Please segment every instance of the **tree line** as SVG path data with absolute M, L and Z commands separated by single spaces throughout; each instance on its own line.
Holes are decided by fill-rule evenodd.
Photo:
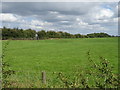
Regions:
M 9 39 L 42 39 L 57 38 L 95 38 L 100 37 L 98 38 L 105 37 L 112 37 L 112 36 L 106 33 L 93 33 L 85 35 L 79 34 L 71 34 L 66 32 L 58 31 L 59 32 L 52 31 L 48 31 L 42 30 L 37 32 L 37 31 L 30 29 L 22 30 L 24 29 L 12 28 L 14 29 L 3 27 L 1 30 L 2 34 L 0 35 L 2 35 L 2 39 L 4 40 Z

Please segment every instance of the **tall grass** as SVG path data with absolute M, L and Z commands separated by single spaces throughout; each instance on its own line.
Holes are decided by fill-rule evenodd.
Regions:
M 5 53 L 10 42 L 11 41 L 6 41 L 6 42 L 3 47 L 1 59 L 2 59 L 2 88 L 5 88 L 10 86 L 11 84 L 11 83 L 8 79 L 11 75 L 15 73 L 14 70 L 11 69 L 9 64 L 4 60 L 6 55 L 6 53 Z
M 120 84 L 120 81 L 118 77 L 119 77 L 119 73 L 117 74 L 113 73 L 113 69 L 114 67 L 110 64 L 109 60 L 106 59 L 102 57 L 99 58 L 99 63 L 95 63 L 92 58 L 89 50 L 87 53 L 89 62 L 90 62 L 88 66 L 88 68 L 82 69 L 78 69 L 78 71 L 73 74 L 69 76 L 67 76 L 62 73 L 58 73 L 58 77 L 61 82 L 62 80 L 63 86 L 61 87 L 72 88 L 101 88 L 99 89 L 108 88 L 119 88 Z

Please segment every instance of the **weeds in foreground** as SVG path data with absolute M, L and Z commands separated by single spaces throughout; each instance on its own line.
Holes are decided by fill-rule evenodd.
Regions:
M 11 41 L 6 41 L 6 42 L 2 50 L 2 58 L 1 56 L 2 60 L 2 86 L 3 88 L 8 87 L 12 84 L 11 83 L 8 79 L 11 75 L 15 73 L 16 72 L 10 69 L 10 65 L 4 60 L 5 56 L 5 53 L 10 42 Z
M 101 88 L 99 89 L 108 88 L 118 88 L 120 85 L 120 81 L 118 77 L 120 75 L 118 74 L 113 73 L 113 67 L 108 60 L 102 57 L 99 58 L 99 63 L 95 63 L 93 59 L 92 58 L 90 51 L 88 51 L 87 54 L 88 60 L 89 62 L 87 66 L 89 67 L 85 68 L 79 68 L 74 72 L 70 75 L 65 75 L 63 72 L 55 73 L 54 74 L 55 77 L 52 78 L 52 80 L 51 79 L 47 80 L 47 84 L 46 85 L 42 85 L 40 82 L 36 82 L 38 83 L 36 84 L 42 88 L 49 88 L 47 87 L 52 88 Z M 6 70 L 5 67 L 9 67 L 10 66 L 6 64 L 3 64 L 3 87 L 12 87 L 9 85 L 11 85 L 9 81 L 6 79 L 13 74 L 14 74 L 14 71 L 9 69 Z M 30 88 L 37 87 L 35 84 L 35 83 L 31 85 L 30 84 L 32 82 L 28 82 L 29 84 L 31 86 L 27 86 Z M 19 85 L 17 86 L 17 82 L 15 87 L 20 87 L 21 84 L 18 81 Z M 52 81 L 55 81 L 54 84 L 50 84 L 53 83 Z M 24 85 L 23 86 L 24 88 Z
M 100 62 L 99 63 L 95 63 L 91 57 L 90 51 L 88 51 L 87 54 L 89 63 L 88 68 L 84 69 L 80 69 L 73 74 L 74 75 L 67 76 L 62 73 L 58 73 L 57 76 L 59 79 L 63 84 L 62 88 L 63 87 L 70 88 L 102 88 L 100 89 L 105 88 L 118 88 L 120 86 L 120 82 L 119 77 L 118 79 L 119 74 L 114 74 L 113 71 L 113 66 L 111 66 L 110 62 L 106 59 L 102 57 L 99 58 Z M 72 80 L 71 78 L 72 76 Z

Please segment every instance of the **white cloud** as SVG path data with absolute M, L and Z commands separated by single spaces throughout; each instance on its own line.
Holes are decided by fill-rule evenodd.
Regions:
M 97 14 L 96 12 L 95 18 L 98 19 L 103 19 L 112 17 L 114 14 L 110 9 L 104 9 L 100 10 Z
M 59 21 L 63 23 L 68 23 L 70 21 Z
M 14 15 L 10 13 L 1 13 L 0 16 L 1 17 L 0 20 L 2 21 L 13 22 L 18 20 L 18 18 Z
M 34 25 L 26 25 L 26 28 L 28 28 L 28 27 L 32 29 L 43 29 L 43 27 Z
M 52 23 L 49 23 L 45 21 L 33 20 L 29 23 L 31 23 L 31 25 L 40 26 L 38 25 L 43 26 L 48 25 L 52 25 Z
M 49 11 L 51 15 L 52 14 L 58 14 L 58 12 L 54 11 Z
M 97 30 L 107 30 L 107 28 L 103 27 L 100 24 L 91 24 L 82 20 L 82 18 L 78 18 L 77 16 L 75 25 L 76 25 L 76 27 L 79 27 L 79 28 L 90 29 L 90 30 L 94 30 L 95 29 L 97 31 Z M 93 18 L 90 18 L 93 19 Z M 78 23 L 76 24 L 76 23 Z M 107 20 L 106 21 L 107 21 Z M 78 26 L 77 26 L 78 25 Z
M 33 25 L 42 25 L 43 27 L 44 23 L 37 20 L 32 20 L 31 23 Z
M 57 18 L 58 18 L 62 19 L 66 17 L 62 15 L 58 15 Z
M 117 17 L 116 19 L 117 13 L 117 8 L 118 8 L 117 4 L 107 3 L 77 3 L 73 2 L 75 3 L 20 3 L 20 6 L 19 4 L 9 3 L 5 5 L 10 7 L 6 8 L 7 7 L 2 7 L 7 9 L 3 9 L 3 13 L 9 14 L 5 12 L 11 12 L 11 14 L 12 20 L 7 18 L 3 21 L 13 21 L 11 22 L 14 28 L 14 22 L 15 24 L 15 25 L 21 28 L 31 28 L 37 30 L 43 29 L 46 30 L 55 30 L 55 31 L 59 30 L 63 31 L 66 30 L 70 32 L 70 33 L 74 33 L 89 32 L 89 30 L 94 32 L 97 31 L 101 32 L 108 31 L 113 30 L 113 31 L 110 31 L 114 33 L 114 28 L 116 29 Z M 33 7 L 28 7 L 31 6 Z M 3 6 L 5 6 L 4 4 Z M 21 6 L 22 4 L 22 8 Z M 15 14 L 12 14 L 13 13 Z M 112 26 L 112 29 L 111 28 Z
M 88 23 L 81 21 L 77 24 L 79 25 L 83 25 L 84 26 L 88 25 Z
M 80 18 L 76 18 L 76 21 L 80 21 Z
M 113 22 L 118 22 L 118 18 L 113 18 Z
M 100 30 L 107 30 L 107 28 L 103 27 L 99 24 L 95 24 L 91 25 L 87 23 L 83 22 L 81 22 L 77 24 L 81 25 L 80 26 L 80 28 L 88 29 L 93 30 L 97 30 L 95 31 Z

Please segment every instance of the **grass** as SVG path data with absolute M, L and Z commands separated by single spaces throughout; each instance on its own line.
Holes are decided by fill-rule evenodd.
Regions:
M 104 57 L 110 61 L 110 62 L 114 67 L 114 73 L 117 73 L 118 71 L 118 38 L 84 38 L 82 39 L 63 39 L 43 40 L 11 40 L 9 45 L 7 48 L 5 60 L 10 64 L 11 68 L 12 69 L 16 71 L 16 74 L 10 77 L 9 79 L 14 81 L 18 81 L 17 85 L 18 84 L 21 87 L 28 87 L 34 85 L 34 87 L 40 87 L 41 77 L 41 71 L 46 71 L 47 73 L 47 77 L 51 79 L 54 78 L 52 73 L 55 72 L 63 72 L 67 74 L 74 72 L 77 67 L 77 66 L 84 67 L 88 67 L 87 65 L 88 61 L 86 53 L 90 50 L 92 55 L 93 60 L 96 62 L 98 62 L 99 56 L 100 56 Z M 3 41 L 3 46 L 4 44 L 7 41 Z M 14 83 L 14 88 L 16 84 L 17 83 Z

